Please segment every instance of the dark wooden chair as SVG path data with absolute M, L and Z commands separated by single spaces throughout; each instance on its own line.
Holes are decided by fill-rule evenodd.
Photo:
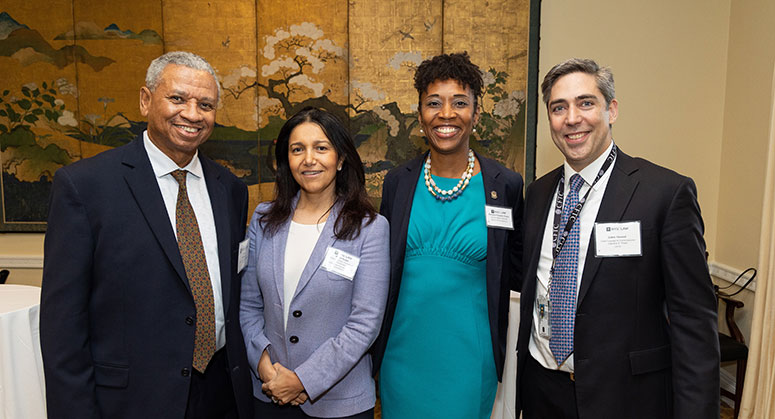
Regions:
M 724 302 L 725 308 L 725 322 L 729 331 L 729 335 L 719 332 L 719 337 L 721 362 L 736 362 L 737 366 L 735 392 L 733 393 L 725 389 L 721 388 L 721 394 L 728 397 L 734 401 L 734 419 L 738 417 L 743 390 L 744 381 L 747 365 L 748 348 L 745 342 L 745 338 L 737 325 L 734 318 L 735 310 L 744 306 L 743 302 L 734 299 L 726 295 L 722 292 L 717 291 L 718 300 Z
M 4 270 L 0 270 L 0 284 L 4 284 L 6 281 L 10 273 L 9 270 L 3 269 Z

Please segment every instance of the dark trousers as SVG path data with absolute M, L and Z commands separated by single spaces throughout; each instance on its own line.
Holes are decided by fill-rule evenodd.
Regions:
M 578 415 L 575 391 L 575 384 L 572 380 L 569 373 L 545 368 L 529 354 L 522 377 L 520 399 L 522 403 L 523 419 L 578 419 Z
M 234 395 L 229 372 L 226 349 L 222 348 L 214 354 L 203 374 L 192 369 L 192 373 L 187 407 L 185 419 L 234 419 L 238 417 Z
M 303 419 L 312 418 L 312 416 L 306 415 L 299 406 L 285 405 L 282 406 L 271 403 L 266 403 L 254 398 L 254 403 L 255 419 L 276 419 Z M 373 419 L 374 415 L 374 410 L 373 408 L 355 415 L 337 418 L 340 419 Z

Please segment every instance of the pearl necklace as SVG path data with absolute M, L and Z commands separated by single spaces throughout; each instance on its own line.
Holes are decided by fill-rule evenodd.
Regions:
M 429 191 L 437 200 L 444 201 L 450 201 L 460 196 L 468 185 L 474 170 L 475 160 L 473 151 L 469 148 L 468 157 L 468 163 L 467 168 L 461 177 L 457 185 L 450 190 L 441 190 L 436 184 L 431 175 L 431 158 L 429 154 L 424 167 L 425 184 Z

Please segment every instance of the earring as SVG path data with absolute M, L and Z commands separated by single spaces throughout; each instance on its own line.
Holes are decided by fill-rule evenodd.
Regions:
M 419 129 L 420 133 L 424 133 L 423 129 L 421 128 Z
M 341 171 L 342 169 L 342 165 L 341 165 L 337 167 L 337 171 Z
M 476 128 L 473 128 L 473 132 L 477 132 Z

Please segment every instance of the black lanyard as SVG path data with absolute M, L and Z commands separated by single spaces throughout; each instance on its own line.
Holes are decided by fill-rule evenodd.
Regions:
M 614 160 L 617 154 L 617 146 L 614 144 L 610 152 L 588 191 L 580 200 L 569 216 L 562 235 L 559 234 L 559 226 L 563 209 L 564 195 L 564 174 L 565 170 L 563 168 L 559 183 L 556 204 L 555 208 L 552 234 L 553 238 L 553 254 L 552 271 L 554 266 L 554 262 L 562 249 L 562 248 L 590 193 L 595 185 L 606 172 Z

